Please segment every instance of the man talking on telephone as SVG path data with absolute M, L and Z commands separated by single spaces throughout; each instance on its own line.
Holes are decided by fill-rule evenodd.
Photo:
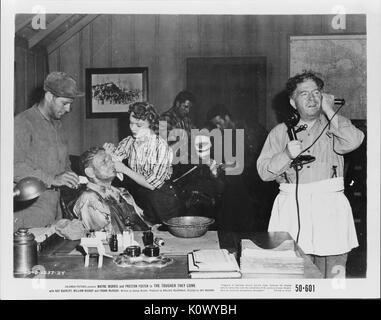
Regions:
M 334 96 L 323 92 L 324 82 L 314 72 L 303 72 L 287 80 L 286 88 L 291 106 L 297 111 L 297 116 L 301 118 L 292 128 L 284 123 L 278 124 L 269 134 L 257 162 L 257 169 L 260 176 L 264 181 L 276 180 L 280 185 L 280 191 L 274 202 L 269 224 L 268 231 L 288 231 L 304 252 L 308 254 L 326 278 L 345 275 L 345 270 L 348 252 L 358 246 L 357 237 L 350 205 L 344 194 L 344 160 L 343 155 L 357 149 L 361 144 L 365 135 L 346 118 L 334 112 Z M 291 140 L 288 129 L 298 133 L 296 140 Z M 301 156 L 308 156 L 309 161 L 303 161 Z

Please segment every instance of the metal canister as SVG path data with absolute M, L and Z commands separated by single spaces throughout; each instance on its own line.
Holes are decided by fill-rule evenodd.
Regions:
M 16 232 L 14 234 L 14 247 L 13 245 L 14 253 L 14 274 L 27 274 L 31 272 L 33 266 L 37 265 L 37 243 L 33 234 L 29 232 L 27 228 L 21 228 Z

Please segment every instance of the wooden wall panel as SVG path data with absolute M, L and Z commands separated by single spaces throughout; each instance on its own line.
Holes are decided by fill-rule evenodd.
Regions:
M 177 35 L 179 46 L 179 64 L 178 77 L 179 81 L 171 88 L 168 89 L 170 93 L 171 98 L 168 97 L 167 104 L 171 106 L 176 94 L 180 91 L 186 88 L 186 58 L 191 57 L 195 57 L 200 56 L 200 50 L 199 23 L 199 17 L 194 15 L 187 15 L 179 17 L 178 21 L 178 37 Z
M 58 70 L 58 54 L 59 50 L 57 50 L 49 54 L 48 58 L 49 68 L 49 72 Z
M 159 112 L 165 111 L 171 107 L 171 102 L 178 91 L 184 88 L 174 87 L 173 84 L 178 82 L 182 79 L 177 70 L 179 70 L 182 62 L 181 55 L 180 56 L 181 47 L 179 40 L 179 34 L 178 29 L 180 24 L 178 16 L 169 16 L 165 15 L 159 17 L 155 26 L 156 30 L 155 43 L 156 58 L 154 62 L 153 70 L 150 73 L 151 77 L 150 83 L 152 82 L 153 86 L 150 90 L 150 100 L 157 108 Z
M 112 63 L 114 67 L 132 67 L 133 65 L 132 58 L 135 54 L 135 45 L 134 36 L 133 19 L 131 16 L 115 15 L 113 17 L 112 28 Z
M 227 56 L 231 55 L 240 56 L 249 56 L 251 53 L 252 43 L 251 36 L 251 31 L 250 18 L 246 16 L 230 16 L 230 25 L 231 27 L 227 30 L 228 34 L 226 35 L 227 43 L 230 43 L 229 48 L 227 52 Z
M 15 38 L 15 59 L 14 64 L 15 68 L 14 85 L 14 115 L 15 115 L 29 108 L 35 101 L 35 89 L 39 86 L 43 86 L 43 81 L 47 73 L 48 57 L 46 51 L 40 48 L 32 51 L 28 49 L 26 41 L 17 37 Z
M 15 115 L 19 113 L 27 108 L 26 103 L 24 91 L 25 89 L 25 78 L 24 74 L 25 66 L 25 49 L 16 45 L 15 50 L 15 85 L 14 108 L 14 113 Z
M 190 57 L 216 57 L 267 56 L 267 77 L 266 106 L 263 106 L 263 115 L 266 120 L 266 128 L 271 129 L 277 122 L 276 115 L 273 109 L 274 97 L 283 89 L 288 76 L 288 40 L 290 35 L 310 35 L 333 34 L 328 25 L 332 17 L 315 15 L 303 16 L 276 16 L 194 15 L 101 15 L 81 31 L 82 37 L 80 44 L 80 60 L 73 64 L 81 70 L 81 87 L 85 89 L 84 70 L 88 67 L 128 67 L 147 66 L 149 70 L 149 99 L 161 113 L 170 107 L 176 94 L 186 88 L 186 59 Z M 85 119 L 85 113 L 75 115 L 82 119 L 83 137 L 72 144 L 74 151 L 83 150 L 92 145 L 97 145 L 107 141 L 116 142 L 118 138 L 117 120 L 113 119 Z M 69 46 L 63 46 L 49 55 L 49 66 L 60 66 L 64 71 L 71 62 L 66 52 L 74 48 Z M 365 33 L 365 16 L 357 15 L 347 15 L 347 29 L 343 32 L 336 32 L 345 34 L 358 33 Z M 80 103 L 84 113 L 85 103 L 84 99 Z
M 72 111 L 64 116 L 62 120 L 63 127 L 68 139 L 68 146 L 71 154 L 79 155 L 82 151 L 82 110 L 84 107 L 82 100 L 85 98 L 75 98 L 72 107 Z M 76 34 L 61 46 L 60 64 L 65 67 L 60 71 L 65 71 L 74 78 L 78 83 L 79 90 L 84 90 L 80 80 L 79 55 L 80 50 L 78 38 L 79 38 L 79 33 Z
M 199 37 L 201 46 L 200 55 L 207 57 L 217 56 L 223 56 L 225 51 L 225 28 L 224 21 L 226 21 L 226 17 L 222 16 L 212 16 L 206 15 L 200 17 L 200 30 L 197 32 L 200 32 Z
M 92 68 L 111 67 L 110 65 L 111 57 L 109 57 L 110 52 L 108 47 L 109 43 L 108 41 L 109 33 L 108 27 L 109 21 L 107 15 L 102 15 L 93 21 L 90 26 L 90 63 Z M 87 137 L 86 145 L 82 147 L 83 151 L 92 146 L 100 146 L 105 142 L 111 142 L 116 143 L 118 139 L 117 130 L 117 119 L 87 119 L 86 131 L 84 133 Z
M 109 61 L 107 56 L 108 52 L 108 38 L 109 34 L 107 29 L 108 21 L 108 15 L 102 15 L 97 18 L 91 23 L 92 29 L 91 47 L 92 63 L 92 67 L 96 68 L 101 67 L 110 67 L 108 64 Z

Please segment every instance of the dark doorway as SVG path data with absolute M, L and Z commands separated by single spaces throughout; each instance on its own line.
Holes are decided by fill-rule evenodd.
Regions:
M 251 119 L 264 125 L 266 120 L 266 57 L 235 57 L 231 58 L 187 58 L 187 89 L 193 93 L 197 100 L 196 106 L 192 111 L 191 115 L 197 125 L 200 126 L 204 124 L 207 111 L 211 106 L 217 103 L 222 103 L 229 109 L 235 119 L 246 122 L 249 126 Z
M 230 231 L 265 231 L 267 227 L 267 222 L 271 208 L 267 204 L 273 204 L 272 192 L 267 191 L 272 184 L 265 183 L 259 178 L 256 168 L 256 161 L 267 135 L 265 128 L 266 118 L 266 57 L 247 57 L 213 58 L 187 58 L 187 89 L 195 95 L 196 103 L 191 112 L 192 119 L 199 128 L 205 124 L 207 111 L 215 104 L 223 104 L 230 112 L 237 127 L 245 130 L 245 139 L 244 146 L 245 150 L 244 171 L 238 175 L 226 175 L 223 180 L 223 193 L 217 206 L 216 219 L 218 229 Z

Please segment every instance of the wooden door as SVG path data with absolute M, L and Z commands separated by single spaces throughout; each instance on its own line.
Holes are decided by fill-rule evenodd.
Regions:
M 202 126 L 206 120 L 206 114 L 208 109 L 216 103 L 224 104 L 229 110 L 234 118 L 241 121 L 245 120 L 249 126 L 251 121 L 261 123 L 264 127 L 266 119 L 266 57 L 234 57 L 230 58 L 187 58 L 187 89 L 195 95 L 197 102 L 191 113 L 192 118 L 198 126 Z

